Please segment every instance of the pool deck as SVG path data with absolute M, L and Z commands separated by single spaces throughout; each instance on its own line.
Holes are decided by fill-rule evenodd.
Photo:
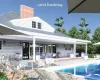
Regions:
M 96 64 L 100 63 L 100 59 L 89 58 L 88 60 L 84 60 L 83 58 L 76 58 L 72 59 L 67 59 L 55 60 L 55 64 L 59 65 L 57 66 L 53 66 L 46 68 L 41 68 L 46 70 L 49 71 L 56 71 L 62 69 L 74 67 L 84 65 L 92 64 L 93 63 L 98 63 Z M 84 78 L 83 76 L 75 75 L 73 76 L 78 77 L 82 80 L 87 80 L 85 79 Z

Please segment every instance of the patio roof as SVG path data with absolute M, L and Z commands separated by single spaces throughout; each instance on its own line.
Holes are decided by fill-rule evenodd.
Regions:
M 100 42 L 96 43 L 93 45 L 100 45 Z
M 22 39 L 26 40 L 24 39 L 28 40 L 32 40 L 32 35 L 33 36 L 35 36 L 36 37 L 38 41 L 44 41 L 44 43 L 47 39 L 48 41 L 48 42 L 52 41 L 50 42 L 64 43 L 64 42 L 67 43 L 76 43 L 80 44 L 84 43 L 82 44 L 86 43 L 90 43 L 90 41 L 86 40 L 76 39 L 67 37 L 67 36 L 60 34 L 57 32 L 52 33 L 50 32 L 43 31 L 32 29 L 27 28 L 18 26 L 11 25 L 13 24 L 9 21 L 13 19 L 19 18 L 18 14 L 11 12 L 10 13 L 2 15 L 1 17 L 0 15 L 0 21 L 1 25 L 0 23 L 1 28 L 0 26 L 0 31 L 2 35 L 15 35 L 13 36 L 18 37 L 13 39 L 15 39 L 19 38 L 20 41 Z M 20 35 L 27 35 L 29 36 L 25 36 L 23 39 L 23 36 Z M 9 39 L 13 38 L 11 36 L 10 38 L 7 39 Z M 16 35 L 18 35 L 18 36 L 14 36 Z M 31 37 L 27 37 L 30 36 L 31 36 Z
M 100 7 L 99 9 L 100 5 L 100 0 L 68 0 L 68 13 L 100 13 Z
M 2 24 L 0 24 L 0 35 L 27 35 L 16 30 L 12 29 L 8 27 L 4 27 L 6 26 Z

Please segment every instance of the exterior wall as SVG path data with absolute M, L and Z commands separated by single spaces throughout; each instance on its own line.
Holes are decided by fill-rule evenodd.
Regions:
M 0 51 L 0 55 L 13 55 L 17 53 L 21 53 L 22 55 L 22 46 L 20 45 L 20 41 L 8 40 L 4 40 L 5 42 L 5 44 L 2 40 L 2 49 Z
M 71 50 L 65 50 L 64 44 L 58 44 L 56 48 L 56 52 L 60 52 L 61 54 L 58 55 L 61 57 L 70 57 L 70 54 L 74 53 L 73 47 Z
M 13 25 L 22 27 L 27 28 L 39 30 L 50 32 L 54 32 L 55 29 L 47 23 L 38 17 L 35 17 L 31 18 L 27 18 L 21 19 L 11 20 L 11 22 Z M 41 29 L 36 28 L 32 28 L 32 21 L 36 21 L 34 22 L 39 23 L 37 22 L 41 23 Z M 37 23 L 36 26 L 37 27 L 38 27 Z

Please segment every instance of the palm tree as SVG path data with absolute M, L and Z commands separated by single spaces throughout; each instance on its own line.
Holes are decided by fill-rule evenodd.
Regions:
M 89 24 L 86 23 L 86 19 L 82 17 L 81 18 L 82 22 L 78 25 L 82 27 L 87 27 Z
M 55 22 L 56 20 L 56 22 L 57 23 L 53 24 L 59 28 L 61 28 L 63 25 L 64 24 L 63 17 L 58 17 L 60 18 L 56 18 Z

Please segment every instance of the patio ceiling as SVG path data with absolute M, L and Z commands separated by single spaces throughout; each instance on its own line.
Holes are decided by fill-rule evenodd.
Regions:
M 50 38 L 52 37 L 47 37 L 35 36 L 36 40 L 36 43 L 40 43 L 47 44 L 51 43 L 52 44 L 75 44 L 73 43 L 79 44 L 83 44 L 90 43 L 90 41 L 77 39 L 73 39 L 63 38 L 63 40 L 60 36 L 60 38 L 52 38 L 54 37 Z M 26 36 L 22 35 L 3 35 L 5 36 L 0 36 L 1 39 L 7 39 L 16 40 L 27 41 L 32 42 L 33 38 L 34 37 L 30 36 L 24 35 Z
M 10 28 L 6 26 L 5 28 L 5 25 L 0 24 L 0 35 L 27 35 L 25 34 L 20 32 Z
M 100 13 L 100 0 L 67 0 L 68 4 L 68 13 Z

